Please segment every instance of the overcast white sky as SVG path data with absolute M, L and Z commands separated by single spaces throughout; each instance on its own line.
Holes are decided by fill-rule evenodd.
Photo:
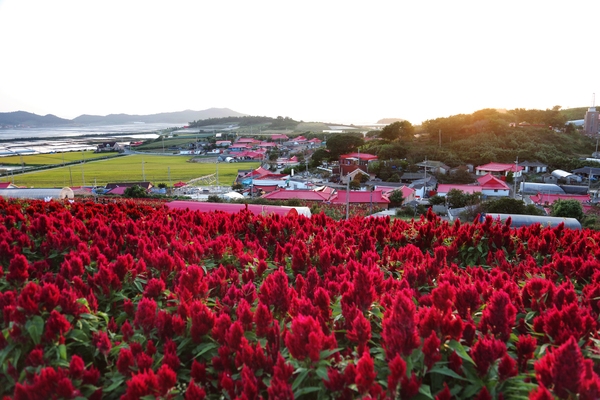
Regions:
M 382 118 L 404 118 L 415 124 L 430 119 L 489 108 L 549 108 L 560 104 L 563 108 L 591 106 L 594 91 L 600 104 L 599 52 L 600 0 L 542 1 L 331 1 L 253 1 L 13 0 L 0 0 L 0 112 L 23 110 L 44 115 L 50 113 L 68 119 L 84 114 L 106 115 L 112 113 L 144 114 L 223 107 L 251 115 L 288 116 L 297 120 L 354 123 L 373 123 Z

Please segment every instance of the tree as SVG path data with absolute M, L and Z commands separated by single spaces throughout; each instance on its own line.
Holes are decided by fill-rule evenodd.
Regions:
M 330 153 L 330 159 L 334 160 L 338 159 L 340 155 L 351 153 L 356 151 L 359 147 L 364 145 L 364 140 L 361 133 L 342 133 L 333 135 L 326 141 L 326 146 Z
M 124 194 L 125 197 L 134 198 L 143 198 L 150 197 L 145 189 L 138 185 L 134 185 L 125 189 Z
M 220 196 L 213 194 L 212 194 L 208 196 L 207 201 L 213 203 L 221 203 L 223 202 L 223 198 L 220 197 Z
M 543 212 L 533 205 L 527 205 L 521 200 L 505 197 L 500 197 L 500 198 L 487 201 L 482 204 L 482 211 L 489 213 L 518 214 L 525 215 L 542 215 Z
M 269 161 L 275 161 L 279 158 L 279 154 L 280 155 L 278 150 L 275 149 L 270 151 L 268 157 Z
M 429 197 L 429 204 L 432 205 L 444 205 L 445 203 L 445 198 L 441 196 L 437 195 L 436 195 Z
M 349 186 L 351 190 L 360 190 L 361 186 L 361 184 L 359 180 L 354 179 L 350 181 Z
M 328 160 L 330 156 L 330 152 L 323 148 L 318 148 L 320 149 L 315 150 L 311 157 L 311 167 L 317 167 L 321 165 L 324 160 Z
M 551 215 L 556 217 L 575 218 L 579 220 L 583 218 L 584 215 L 582 206 L 580 202 L 576 200 L 559 200 L 561 199 L 555 201 L 552 205 L 552 210 Z
M 472 206 L 480 203 L 481 199 L 481 192 L 474 192 L 473 194 L 469 194 L 457 189 L 451 189 L 446 196 L 448 206 L 452 208 L 460 208 L 468 206 Z
M 414 134 L 414 128 L 409 121 L 397 121 L 384 127 L 380 133 L 379 137 L 386 140 L 393 141 L 401 138 L 406 139 L 411 138 Z
M 403 203 L 404 199 L 402 191 L 400 189 L 396 189 L 398 190 L 394 190 L 389 196 L 389 199 L 392 204 L 395 205 L 400 205 Z

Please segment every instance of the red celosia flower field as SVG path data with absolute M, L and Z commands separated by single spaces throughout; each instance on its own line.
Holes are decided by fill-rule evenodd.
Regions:
M 132 203 L 110 204 L 0 201 L 0 395 L 14 399 L 87 398 L 135 399 L 145 397 L 203 399 L 379 398 L 424 399 L 599 398 L 600 233 L 537 226 L 515 229 L 488 219 L 481 223 L 449 225 L 431 214 L 412 223 L 381 218 L 356 218 L 337 222 L 321 214 L 309 218 L 194 212 Z

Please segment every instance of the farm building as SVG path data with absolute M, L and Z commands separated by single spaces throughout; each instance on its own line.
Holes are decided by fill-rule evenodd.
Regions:
M 74 198 L 74 194 L 73 190 L 67 187 L 61 189 L 57 188 L 14 188 L 0 189 L 0 196 L 5 198 L 24 199 L 29 199 L 46 200 L 50 199 L 55 200 L 72 199 Z
M 526 182 L 520 182 L 520 191 L 522 195 L 537 195 L 538 193 L 547 194 L 565 194 L 565 191 L 559 186 L 555 184 Z
M 311 217 L 311 213 L 309 207 L 292 207 L 250 204 L 218 203 L 188 201 L 173 201 L 165 204 L 170 209 L 188 209 L 192 211 L 211 212 L 219 211 L 234 214 L 243 210 L 247 210 L 255 214 L 270 215 L 270 214 L 283 215 L 303 215 L 307 217 Z
M 480 221 L 483 222 L 488 215 L 494 219 L 492 220 L 498 220 L 505 223 L 510 217 L 511 221 L 511 227 L 518 227 L 534 225 L 539 223 L 543 226 L 555 227 L 563 223 L 564 223 L 565 228 L 574 229 L 581 229 L 581 225 L 577 219 L 573 218 L 554 217 L 529 215 L 505 214 L 481 214 Z
M 552 176 L 556 177 L 557 179 L 566 181 L 568 183 L 578 183 L 582 182 L 582 178 L 579 176 L 569 172 L 562 170 L 558 169 L 553 171 L 552 172 Z M 588 171 L 589 173 L 589 168 Z

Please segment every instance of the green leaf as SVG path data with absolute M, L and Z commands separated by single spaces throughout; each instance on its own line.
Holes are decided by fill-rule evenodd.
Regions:
M 103 312 L 99 311 L 98 313 L 97 311 L 97 315 L 101 317 L 105 320 L 106 325 L 110 324 L 109 323 L 109 318 L 107 314 Z
M 319 391 L 322 389 L 319 387 L 304 387 L 306 388 L 302 388 L 297 391 L 294 391 L 294 397 L 297 398 L 305 394 L 311 393 L 314 392 Z
M 82 343 L 88 343 L 89 339 L 87 335 L 81 330 L 77 329 L 73 329 L 66 334 L 66 337 L 75 341 Z
M 451 377 L 456 379 L 463 380 L 467 380 L 466 378 L 461 376 L 449 368 L 445 366 L 435 366 L 428 372 L 431 374 L 439 374 Z
M 67 350 L 65 345 L 64 344 L 60 344 L 58 348 L 60 357 L 62 360 L 66 360 L 67 358 Z
M 475 383 L 473 384 L 468 386 L 461 394 L 461 398 L 473 398 L 482 388 L 484 386 L 480 383 Z
M 419 393 L 426 397 L 427 398 L 433 400 L 433 397 L 431 393 L 430 386 L 428 385 L 422 384 L 419 389 Z
M 41 341 L 41 336 L 43 332 L 44 326 L 44 321 L 42 317 L 37 315 L 30 320 L 26 323 L 26 328 L 29 334 L 33 341 L 37 346 Z
M 4 361 L 16 346 L 14 343 L 10 343 L 9 345 L 0 351 L 0 366 L 1 368 L 4 364 Z
M 202 355 L 211 350 L 218 348 L 220 346 L 216 343 L 210 342 L 207 342 L 196 347 L 195 352 L 195 356 L 197 357 Z
M 327 368 L 324 366 L 319 366 L 315 371 L 317 375 L 318 376 L 322 379 L 328 381 L 329 378 L 328 377 Z
M 186 337 L 188 338 L 183 339 L 181 343 L 178 345 L 177 350 L 178 354 L 183 348 L 185 348 L 188 343 L 191 342 L 192 339 L 190 337 Z
M 334 349 L 321 351 L 320 354 L 320 358 L 321 360 L 329 358 L 332 355 L 342 350 L 342 348 L 336 348 Z
M 472 364 L 475 364 L 473 360 L 467 353 L 464 347 L 460 343 L 455 340 L 450 340 L 447 344 L 450 348 L 456 351 L 457 355 L 463 359 L 463 360 L 467 361 Z
M 125 381 L 125 377 L 117 377 L 113 382 L 111 385 L 106 388 L 103 389 L 103 393 L 107 393 L 113 391 L 123 385 L 124 381 Z
M 296 397 L 297 397 L 296 390 L 302 383 L 307 376 L 308 376 L 309 370 L 305 369 L 303 369 L 298 376 L 297 376 L 292 385 L 292 392 L 293 390 Z

